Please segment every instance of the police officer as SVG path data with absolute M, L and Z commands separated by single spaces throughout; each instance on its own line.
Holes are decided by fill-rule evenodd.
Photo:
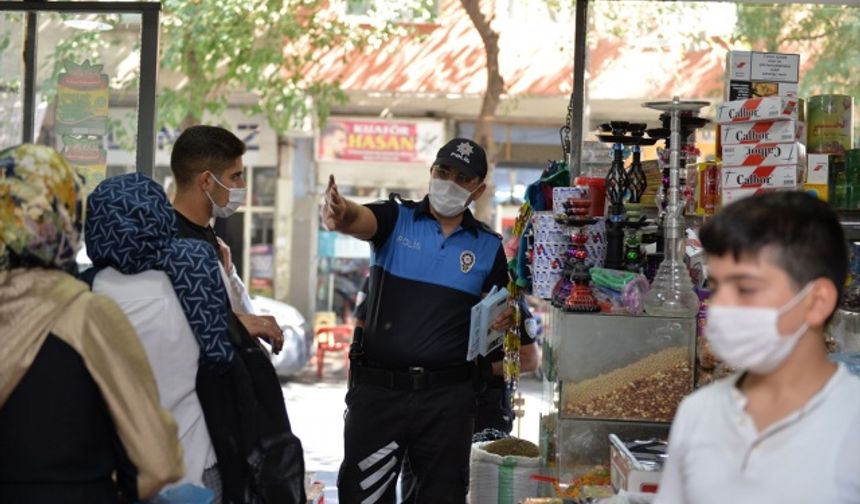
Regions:
M 352 386 L 346 395 L 345 453 L 338 480 L 339 500 L 346 503 L 394 502 L 397 477 L 403 460 L 407 454 L 417 482 L 417 503 L 463 503 L 467 492 L 470 448 L 475 409 L 475 363 L 466 362 L 471 307 L 495 285 L 501 287 L 507 284 L 506 262 L 500 237 L 476 219 L 466 207 L 484 193 L 487 164 L 484 149 L 469 139 L 455 138 L 441 148 L 430 170 L 429 194 L 422 201 L 399 201 L 395 196 L 387 201 L 361 206 L 339 195 L 333 176 L 329 180 L 322 217 L 326 227 L 370 242 L 373 250 L 366 315 L 362 340 L 353 353 Z M 499 330 L 511 325 L 509 311 L 493 324 Z

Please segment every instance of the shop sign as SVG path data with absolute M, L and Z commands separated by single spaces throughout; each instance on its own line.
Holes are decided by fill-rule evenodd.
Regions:
M 430 164 L 435 158 L 435 154 L 444 142 L 444 123 L 440 121 L 396 120 L 352 118 L 330 118 L 320 133 L 317 144 L 317 160 L 323 162 L 344 162 L 407 163 Z
M 204 118 L 203 124 L 216 124 L 224 122 L 224 127 L 228 128 L 246 144 L 247 150 L 242 160 L 246 166 L 265 167 L 277 167 L 277 136 L 274 130 L 267 124 L 262 116 L 247 116 L 239 109 L 229 109 L 225 112 L 223 122 L 212 118 Z M 161 166 L 169 166 L 172 146 L 181 133 L 179 128 L 163 127 L 157 130 L 155 164 Z M 108 165 L 133 166 L 136 162 L 135 152 L 124 149 L 112 130 L 108 137 Z M 126 131 L 134 131 L 133 126 L 137 121 L 134 109 L 111 109 L 111 119 L 122 124 Z

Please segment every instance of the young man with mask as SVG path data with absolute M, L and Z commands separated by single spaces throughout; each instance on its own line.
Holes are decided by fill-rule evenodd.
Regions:
M 831 504 L 860 503 L 860 379 L 828 360 L 824 330 L 838 304 L 847 269 L 846 242 L 838 219 L 828 205 L 807 194 L 796 192 L 775 192 L 744 199 L 725 208 L 703 227 L 699 237 L 708 255 L 709 276 L 713 289 L 705 332 L 715 354 L 739 373 L 695 392 L 681 403 L 671 430 L 668 461 L 660 485 L 656 504 L 767 503 L 777 504 L 824 502 Z
M 430 170 L 429 195 L 419 202 L 391 200 L 362 206 L 341 197 L 331 176 L 321 217 L 327 229 L 339 231 L 370 242 L 373 251 L 363 339 L 355 348 L 350 389 L 346 395 L 345 454 L 338 480 L 339 500 L 344 503 L 394 502 L 396 481 L 404 456 L 408 456 L 417 484 L 417 503 L 464 503 L 468 481 L 470 445 L 475 407 L 475 364 L 465 360 L 471 307 L 495 285 L 501 287 L 507 284 L 506 262 L 500 237 L 474 218 L 467 206 L 484 193 L 487 167 L 485 151 L 471 139 L 455 138 L 440 149 Z M 504 328 L 510 324 L 510 313 L 496 321 L 495 327 Z
M 218 255 L 225 259 L 217 237 L 210 223 L 214 217 L 228 218 L 245 202 L 246 192 L 242 157 L 245 152 L 245 144 L 230 131 L 216 126 L 198 125 L 187 128 L 175 142 L 171 155 L 171 169 L 175 177 L 176 192 L 173 202 L 176 212 L 179 237 L 201 239 L 211 244 Z M 269 342 L 275 353 L 279 352 L 283 342 L 283 334 L 274 317 L 249 314 L 237 314 L 238 319 L 251 335 Z M 225 271 L 233 266 L 221 263 Z
M 300 443 L 292 434 L 279 381 L 268 357 L 253 338 L 267 339 L 277 353 L 283 343 L 283 335 L 274 317 L 235 313 L 228 305 L 224 318 L 228 336 L 237 356 L 229 366 L 199 366 L 196 388 L 215 452 L 225 503 L 256 502 L 252 494 L 260 495 L 260 502 L 303 502 L 304 467 Z M 221 253 L 217 237 L 210 224 L 212 217 L 225 218 L 233 214 L 245 200 L 242 156 L 245 151 L 245 144 L 228 130 L 219 127 L 199 125 L 186 129 L 175 142 L 171 156 L 171 168 L 177 185 L 173 203 L 177 219 L 178 237 L 207 241 L 217 255 Z

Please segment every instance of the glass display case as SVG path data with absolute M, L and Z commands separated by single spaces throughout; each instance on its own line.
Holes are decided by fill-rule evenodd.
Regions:
M 661 438 L 668 437 L 669 425 L 682 398 L 693 390 L 695 362 L 696 318 L 567 313 L 555 308 L 551 312 L 550 331 L 543 346 L 544 386 L 544 406 L 541 417 L 541 451 L 546 475 L 558 478 L 561 483 L 569 483 L 599 464 L 608 468 L 610 453 L 609 434 L 615 434 L 623 440 Z

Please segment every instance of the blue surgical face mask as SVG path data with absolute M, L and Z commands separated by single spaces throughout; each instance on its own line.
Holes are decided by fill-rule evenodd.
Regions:
M 212 212 L 214 217 L 226 218 L 229 217 L 235 213 L 239 207 L 245 203 L 247 188 L 229 188 L 222 183 L 210 171 L 210 174 L 218 185 L 228 191 L 228 202 L 223 206 L 218 205 L 214 200 L 209 192 L 206 192 L 207 196 L 212 204 Z

